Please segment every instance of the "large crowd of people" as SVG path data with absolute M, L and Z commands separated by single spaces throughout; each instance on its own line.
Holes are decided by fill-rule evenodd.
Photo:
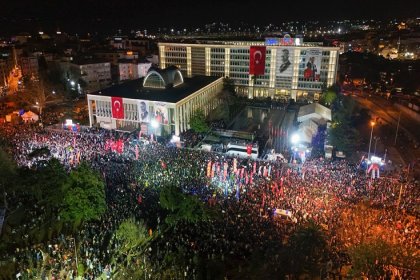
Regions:
M 278 239 L 285 241 L 297 226 L 311 220 L 325 228 L 328 244 L 337 255 L 364 239 L 379 237 L 392 244 L 400 244 L 404 250 L 417 252 L 419 247 L 418 208 L 420 194 L 417 182 L 409 179 L 402 181 L 406 176 L 402 171 L 389 172 L 374 179 L 346 160 L 332 161 L 321 158 L 310 159 L 299 165 L 268 161 L 235 158 L 216 153 L 171 147 L 151 141 L 147 146 L 138 141 L 141 136 L 94 128 L 85 128 L 77 132 L 27 125 L 16 127 L 3 125 L 0 130 L 0 137 L 11 140 L 14 158 L 19 166 L 35 168 L 39 162 L 57 158 L 69 171 L 85 160 L 103 175 L 106 185 L 107 211 L 99 221 L 87 223 L 74 237 L 61 234 L 42 244 L 27 244 L 2 257 L 13 257 L 16 265 L 18 279 L 30 278 L 35 273 L 42 271 L 42 277 L 52 277 L 56 279 L 74 279 L 77 273 L 75 263 L 81 263 L 85 266 L 84 279 L 95 279 L 102 275 L 111 276 L 115 268 L 114 255 L 120 245 L 113 234 L 122 221 L 133 216 L 138 220 L 144 220 L 151 229 L 156 230 L 162 221 L 157 199 L 161 186 L 178 185 L 184 192 L 197 196 L 210 207 L 221 208 L 224 218 L 190 227 L 176 226 L 173 230 L 175 234 L 166 235 L 163 243 L 158 245 L 159 249 L 157 256 L 160 263 L 165 263 L 165 256 L 180 247 L 187 248 L 185 263 L 185 275 L 193 276 L 195 272 L 194 256 L 199 255 L 212 259 L 229 257 L 246 258 L 257 248 L 266 247 L 267 240 Z M 370 225 L 358 225 L 358 220 L 368 221 L 363 217 L 367 213 L 356 211 L 362 201 L 367 201 L 370 212 Z M 405 270 L 399 279 L 409 279 L 414 276 L 409 270 Z M 341 258 L 331 256 L 335 268 L 343 264 Z M 37 150 L 48 147 L 49 153 L 33 154 Z M 116 143 L 122 143 L 122 147 L 116 148 Z

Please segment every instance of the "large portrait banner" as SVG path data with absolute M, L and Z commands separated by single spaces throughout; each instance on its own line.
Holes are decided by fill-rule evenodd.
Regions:
M 161 124 L 168 124 L 168 108 L 166 103 L 160 102 L 155 102 L 154 105 L 154 118 Z
M 306 55 L 302 57 L 302 63 L 300 64 L 303 69 L 303 78 L 308 79 L 306 80 L 318 81 L 320 80 L 320 76 L 321 60 L 322 54 L 321 50 L 317 49 L 311 49 L 307 50 Z
M 149 104 L 149 102 L 144 100 L 138 100 L 138 104 L 139 120 L 142 122 L 146 122 L 146 123 L 150 121 Z
M 277 49 L 277 71 L 276 69 L 277 76 L 284 77 L 292 77 L 293 71 L 293 49 L 289 48 L 281 48 Z

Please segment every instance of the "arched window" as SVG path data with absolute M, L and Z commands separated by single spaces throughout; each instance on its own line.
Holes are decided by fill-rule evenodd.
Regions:
M 175 87 L 184 83 L 182 74 L 177 67 L 173 66 L 164 69 L 160 69 L 154 68 L 155 69 L 150 69 L 148 73 L 144 79 L 143 84 L 144 87 L 157 88 L 162 88 Z
M 165 82 L 163 78 L 159 73 L 155 71 L 150 71 L 144 79 L 143 83 L 143 87 L 156 88 L 165 88 Z

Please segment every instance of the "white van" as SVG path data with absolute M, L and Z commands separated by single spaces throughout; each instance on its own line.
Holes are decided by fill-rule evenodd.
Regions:
M 258 145 L 254 144 L 238 143 L 229 143 L 226 148 L 226 155 L 232 156 L 236 156 L 242 158 L 248 158 L 257 159 L 258 157 Z M 248 151 L 248 145 L 252 145 L 251 152 L 251 154 L 248 154 L 247 149 Z

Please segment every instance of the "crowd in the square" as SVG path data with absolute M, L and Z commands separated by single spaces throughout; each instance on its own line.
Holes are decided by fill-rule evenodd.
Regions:
M 308 159 L 301 165 L 228 157 L 222 154 L 166 146 L 152 141 L 146 145 L 137 140 L 145 135 L 129 134 L 94 128 L 85 128 L 77 132 L 51 129 L 28 125 L 16 127 L 3 125 L 0 130 L 0 137 L 10 140 L 14 158 L 19 166 L 37 168 L 37 161 L 57 158 L 69 170 L 86 161 L 103 176 L 106 184 L 107 211 L 99 221 L 88 223 L 73 237 L 60 234 L 41 244 L 33 244 L 29 241 L 23 246 L 4 254 L 15 261 L 18 279 L 30 279 L 35 272 L 34 268 L 42 266 L 42 277 L 53 277 L 50 279 L 76 279 L 76 250 L 79 262 L 85 265 L 84 279 L 95 279 L 102 275 L 111 276 L 115 268 L 114 254 L 120 245 L 113 235 L 122 221 L 133 216 L 138 220 L 144 220 L 152 230 L 157 230 L 163 222 L 157 199 L 161 186 L 172 185 L 180 187 L 184 193 L 195 195 L 209 207 L 222 210 L 223 220 L 217 219 L 198 224 L 194 227 L 178 225 L 172 230 L 178 234 L 165 235 L 163 246 L 156 257 L 163 263 L 166 255 L 180 247 L 187 248 L 185 264 L 186 274 L 191 276 L 195 273 L 194 256 L 205 256 L 209 259 L 232 257 L 240 259 L 249 257 L 255 249 L 266 246 L 268 239 L 286 240 L 297 226 L 311 220 L 325 228 L 328 244 L 332 251 L 331 260 L 336 268 L 343 264 L 339 254 L 359 242 L 362 235 L 369 239 L 379 237 L 388 242 L 401 245 L 405 250 L 418 252 L 420 245 L 418 222 L 419 186 L 402 171 L 395 171 L 381 174 L 381 178 L 372 179 L 365 171 L 345 160 L 333 161 L 320 158 Z M 371 214 L 371 223 L 376 226 L 364 231 L 364 227 L 357 225 L 358 213 L 357 209 L 362 201 L 367 201 Z M 400 279 L 410 279 L 414 274 L 408 270 L 401 270 Z M 33 156 L 35 150 L 47 147 L 50 152 Z M 112 147 L 120 140 L 123 145 L 121 150 Z M 184 137 L 198 137 L 189 132 Z

